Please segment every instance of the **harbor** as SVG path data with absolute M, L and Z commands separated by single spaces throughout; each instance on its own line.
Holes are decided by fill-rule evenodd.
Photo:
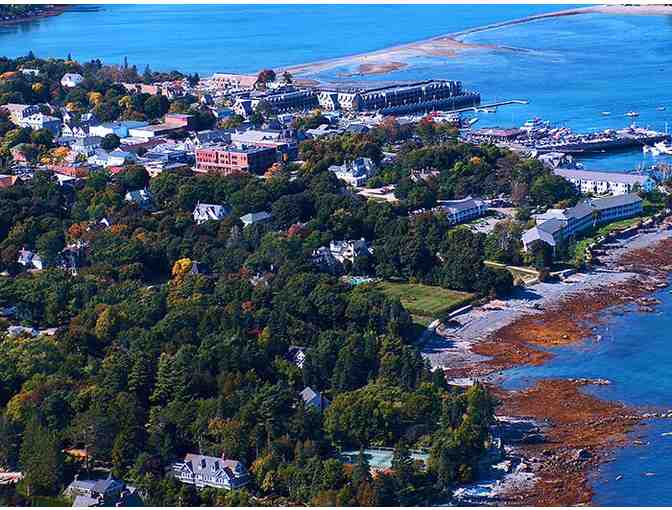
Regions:
M 561 153 L 572 155 L 592 154 L 629 150 L 636 148 L 652 147 L 660 153 L 664 143 L 670 141 L 670 134 L 637 126 L 634 123 L 627 127 L 618 129 L 610 129 L 589 133 L 577 133 L 567 127 L 553 127 L 550 122 L 536 118 L 525 122 L 521 127 L 507 128 L 484 128 L 465 132 L 462 137 L 464 141 L 471 143 L 493 143 L 499 146 L 504 146 L 519 152 L 534 152 L 538 154 Z

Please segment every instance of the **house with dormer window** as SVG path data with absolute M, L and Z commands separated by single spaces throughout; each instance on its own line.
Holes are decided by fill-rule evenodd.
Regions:
M 240 461 L 190 453 L 185 456 L 184 460 L 173 463 L 169 468 L 170 474 L 182 483 L 193 485 L 198 488 L 211 487 L 220 489 L 233 490 L 240 488 L 248 484 L 251 480 L 250 475 L 245 466 Z

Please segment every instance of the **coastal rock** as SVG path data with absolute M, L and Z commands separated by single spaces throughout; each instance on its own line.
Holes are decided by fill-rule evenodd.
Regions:
M 592 453 L 586 449 L 578 449 L 575 454 L 574 456 L 575 460 L 583 462 L 592 458 Z
M 526 434 L 522 439 L 521 443 L 530 444 L 542 444 L 546 442 L 546 441 L 545 437 L 541 434 Z

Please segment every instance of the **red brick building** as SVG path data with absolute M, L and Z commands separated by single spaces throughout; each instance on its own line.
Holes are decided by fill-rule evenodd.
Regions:
M 220 146 L 216 147 L 209 147 L 196 150 L 196 171 L 218 173 L 224 175 L 229 175 L 239 173 L 245 173 L 262 174 L 277 160 L 277 152 L 274 148 L 262 147 L 237 147 L 229 146 L 225 147 Z

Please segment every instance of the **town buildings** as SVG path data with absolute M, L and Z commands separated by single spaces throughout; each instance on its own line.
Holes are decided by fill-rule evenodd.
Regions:
M 654 190 L 656 185 L 653 179 L 649 176 L 623 173 L 607 172 L 601 172 L 570 169 L 555 169 L 553 173 L 564 178 L 572 183 L 582 194 L 605 195 L 621 195 L 630 193 L 634 191 L 638 188 L 646 192 L 650 192 Z
M 251 478 L 245 466 L 240 461 L 190 453 L 182 460 L 174 463 L 169 468 L 169 473 L 182 483 L 193 485 L 198 488 L 211 487 L 219 489 L 234 490 L 249 484 Z
M 266 170 L 276 162 L 277 153 L 274 148 L 241 145 L 241 147 L 231 146 L 217 146 L 200 148 L 196 150 L 196 171 L 217 173 L 223 175 L 229 175 L 239 173 L 263 174 Z
M 540 215 L 535 216 L 536 225 L 524 233 L 522 239 L 525 251 L 531 251 L 543 242 L 555 250 L 556 246 L 562 241 L 586 231 L 594 227 L 623 219 L 641 215 L 643 206 L 642 200 L 637 194 L 625 194 L 596 199 L 587 199 L 568 209 L 551 209 Z

